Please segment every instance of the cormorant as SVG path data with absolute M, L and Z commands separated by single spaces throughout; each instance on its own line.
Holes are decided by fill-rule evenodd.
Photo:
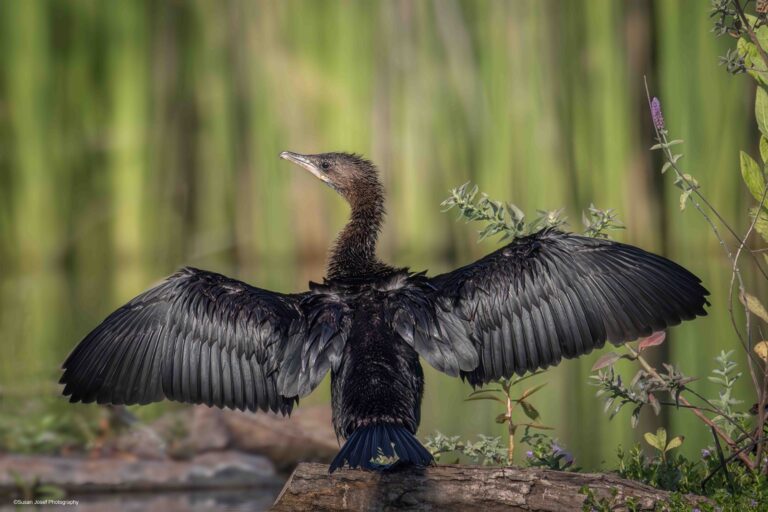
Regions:
M 343 153 L 308 155 L 284 152 L 279 156 L 304 168 L 340 194 L 351 205 L 351 218 L 334 243 L 323 284 L 310 283 L 308 292 L 289 294 L 272 292 L 211 272 L 186 267 L 112 313 L 79 343 L 63 364 L 63 392 L 73 402 L 116 404 L 145 404 L 165 399 L 221 407 L 289 413 L 300 397 L 308 395 L 331 370 L 333 422 L 337 435 L 347 440 L 330 466 L 330 472 L 345 465 L 381 470 L 379 455 L 399 458 L 399 463 L 425 466 L 434 460 L 416 438 L 424 382 L 419 356 L 441 372 L 467 380 L 472 386 L 558 364 L 560 360 L 585 354 L 609 341 L 618 345 L 704 314 L 708 293 L 696 276 L 674 262 L 629 245 L 547 229 L 516 240 L 473 263 L 436 277 L 387 265 L 376 258 L 376 244 L 384 214 L 384 194 L 375 165 L 360 156 Z

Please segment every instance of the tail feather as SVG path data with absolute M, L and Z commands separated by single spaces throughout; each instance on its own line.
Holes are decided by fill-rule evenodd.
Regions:
M 357 429 L 348 439 L 332 462 L 329 469 L 331 473 L 347 464 L 351 468 L 359 467 L 370 470 L 381 470 L 389 468 L 393 464 L 382 464 L 373 461 L 383 454 L 387 457 L 397 456 L 397 464 L 407 464 L 421 466 L 427 466 L 434 462 L 432 455 L 426 450 L 410 431 L 401 425 L 387 424 L 376 424 Z

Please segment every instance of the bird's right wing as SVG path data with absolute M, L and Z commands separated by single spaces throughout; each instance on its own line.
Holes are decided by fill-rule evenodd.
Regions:
M 215 273 L 185 267 L 156 287 L 143 293 L 110 315 L 75 348 L 63 365 L 64 394 L 72 401 L 124 404 L 144 404 L 164 399 L 250 410 L 260 409 L 288 413 L 297 399 L 314 389 L 328 370 L 338 364 L 350 324 L 347 306 L 334 296 L 309 292 L 301 295 L 286 295 L 260 289 Z
M 406 316 L 400 331 L 411 330 L 419 336 L 412 344 L 427 361 L 438 369 L 452 375 L 460 374 L 474 385 L 557 364 L 562 357 L 571 358 L 587 353 L 609 340 L 618 345 L 704 314 L 707 293 L 696 276 L 674 262 L 629 245 L 550 230 L 546 230 L 517 240 L 471 264 L 428 280 L 429 290 L 422 285 L 421 301 L 434 306 L 425 314 Z

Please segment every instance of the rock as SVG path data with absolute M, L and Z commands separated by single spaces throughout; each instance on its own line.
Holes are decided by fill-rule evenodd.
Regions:
M 233 450 L 267 456 L 279 471 L 288 473 L 294 469 L 299 462 L 320 462 L 329 463 L 339 450 L 339 445 L 332 427 L 331 412 L 329 405 L 298 408 L 290 418 L 263 412 L 256 413 L 226 410 L 201 406 L 192 407 L 166 414 L 158 420 L 148 425 L 134 424 L 126 431 L 111 441 L 107 441 L 99 453 L 109 457 L 115 454 L 130 455 L 140 459 L 187 459 L 199 454 L 224 450 Z
M 279 471 L 290 471 L 300 462 L 318 462 L 329 463 L 339 450 L 339 445 L 332 427 L 330 407 L 325 406 L 315 406 L 296 410 L 290 419 L 273 414 L 258 414 L 228 411 L 222 415 L 229 431 L 231 447 L 251 453 L 263 454 L 271 459 Z
M 218 451 L 226 449 L 231 445 L 230 434 L 224 418 L 224 411 L 203 406 L 198 406 L 182 413 L 182 418 L 189 418 L 183 425 L 185 432 L 182 438 L 175 438 L 171 436 L 167 436 L 170 440 L 169 454 L 177 459 L 211 451 Z
M 201 406 L 167 414 L 150 426 L 168 443 L 168 455 L 175 458 L 187 458 L 196 454 L 227 449 L 268 456 L 280 471 L 290 472 L 299 462 L 330 462 L 340 448 L 332 428 L 330 407 L 324 405 L 302 408 L 295 411 L 290 418 L 270 413 L 256 413 L 226 410 Z
M 162 437 L 153 429 L 145 425 L 135 424 L 134 425 L 110 442 L 106 442 L 100 451 L 105 455 L 109 453 L 127 454 L 131 454 L 140 459 L 147 460 L 162 460 L 166 458 L 166 443 Z
M 139 460 L 119 458 L 100 458 L 94 459 L 70 457 L 49 457 L 18 455 L 7 455 L 0 458 L 0 493 L 12 493 L 16 488 L 12 470 L 25 482 L 37 482 L 58 487 L 66 491 L 93 492 L 134 491 L 155 491 L 246 488 L 273 487 L 281 485 L 282 479 L 278 477 L 271 462 L 264 457 L 229 451 L 203 453 L 185 461 L 165 460 Z

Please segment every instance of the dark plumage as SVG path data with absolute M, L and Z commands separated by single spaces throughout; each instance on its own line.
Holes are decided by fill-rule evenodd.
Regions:
M 111 314 L 76 347 L 63 365 L 64 393 L 73 401 L 139 405 L 166 399 L 213 406 L 289 413 L 299 398 L 308 395 L 331 370 L 334 426 L 338 435 L 348 440 L 330 467 L 332 471 L 344 465 L 374 469 L 385 467 L 373 461 L 379 454 L 398 457 L 400 463 L 426 465 L 433 459 L 414 437 L 420 421 L 423 378 L 419 357 L 447 375 L 460 376 L 475 387 L 496 379 L 550 366 L 603 346 L 607 339 L 618 345 L 704 314 L 707 293 L 696 276 L 669 260 L 628 245 L 549 230 L 521 238 L 471 264 L 436 277 L 391 267 L 375 258 L 376 243 L 384 213 L 382 188 L 373 164 L 359 156 L 337 153 L 305 156 L 286 152 L 280 156 L 301 166 L 337 191 L 351 205 L 351 218 L 333 246 L 326 280 L 301 294 L 282 294 L 263 290 L 211 272 L 186 267 Z

